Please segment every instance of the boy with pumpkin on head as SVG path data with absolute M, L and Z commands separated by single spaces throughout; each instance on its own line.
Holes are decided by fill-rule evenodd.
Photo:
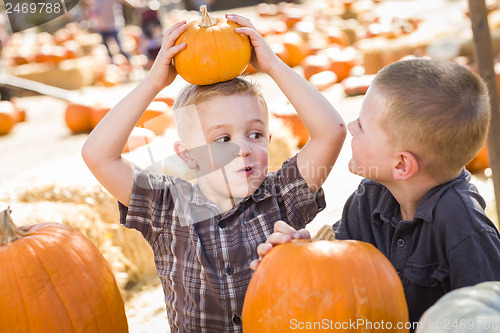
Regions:
M 347 131 L 342 119 L 328 101 L 304 79 L 281 61 L 257 32 L 249 19 L 236 15 L 227 15 L 228 20 L 241 26 L 235 32 L 249 37 L 253 48 L 252 65 L 268 75 L 274 80 L 296 109 L 309 131 L 311 138 L 299 153 L 284 162 L 280 170 L 267 174 L 268 153 L 270 138 L 267 108 L 263 98 L 254 85 L 240 78 L 207 86 L 189 86 L 181 92 L 174 105 L 174 109 L 180 141 L 174 144 L 175 153 L 198 175 L 195 185 L 175 177 L 156 175 L 138 168 L 121 156 L 129 134 L 152 99 L 175 79 L 177 73 L 172 63 L 173 56 L 185 48 L 184 44 L 175 45 L 176 40 L 186 29 L 186 22 L 179 22 L 166 31 L 160 51 L 147 77 L 112 109 L 89 136 L 82 150 L 82 155 L 89 168 L 105 188 L 119 201 L 122 225 L 139 230 L 154 250 L 156 267 L 164 290 L 168 317 L 172 332 L 242 332 L 241 313 L 246 289 L 252 274 L 249 263 L 257 258 L 256 247 L 270 235 L 277 220 L 283 220 L 297 228 L 303 228 L 325 206 L 322 185 L 338 156 Z
M 421 59 L 401 60 L 384 68 L 377 74 L 366 95 L 358 118 L 347 126 L 352 136 L 352 157 L 349 163 L 350 171 L 365 178 L 346 202 L 341 219 L 333 227 L 337 239 L 353 239 L 371 243 L 386 255 L 400 275 L 408 305 L 410 322 L 417 322 L 424 311 L 448 291 L 490 280 L 500 280 L 500 236 L 498 230 L 485 214 L 485 201 L 470 182 L 471 175 L 464 167 L 480 150 L 486 138 L 490 116 L 490 105 L 486 85 L 478 76 L 465 67 L 451 62 Z M 264 244 L 258 246 L 258 255 L 263 256 L 275 245 L 287 242 L 294 238 L 310 238 L 309 233 L 304 229 L 298 231 L 281 222 L 276 222 L 274 232 Z M 252 268 L 256 268 L 260 261 L 253 261 Z

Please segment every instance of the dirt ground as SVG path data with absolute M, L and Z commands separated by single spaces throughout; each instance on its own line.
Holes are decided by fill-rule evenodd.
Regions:
M 9 186 L 30 175 L 45 176 L 41 172 L 51 171 L 63 177 L 80 177 L 94 181 L 80 157 L 80 149 L 88 134 L 72 135 L 64 124 L 65 101 L 45 96 L 34 96 L 19 98 L 19 105 L 25 108 L 27 113 L 27 121 L 17 125 L 11 134 L 0 137 L 0 154 L 2 161 L 0 168 L 0 191 L 9 191 Z M 337 162 L 324 186 L 327 203 L 327 208 L 317 216 L 308 228 L 313 235 L 324 224 L 331 224 L 340 218 L 343 203 L 356 188 L 361 178 L 349 173 L 347 166 L 350 156 L 350 137 L 348 137 Z M 141 287 L 126 303 L 130 332 L 134 333 L 145 332 L 164 332 L 168 330 L 162 291 L 158 284 Z M 463 1 L 430 1 L 424 0 L 414 1 L 407 0 L 388 2 L 388 7 L 395 11 L 412 10 L 417 14 L 421 12 L 431 19 L 442 20 L 443 8 L 453 8 L 457 10 L 463 5 Z M 346 97 L 340 85 L 336 85 L 322 92 L 338 110 L 346 122 L 354 120 L 357 116 L 360 109 L 363 97 Z M 134 87 L 137 81 L 111 88 L 88 87 L 77 91 L 83 98 L 102 99 L 113 104 Z M 270 108 L 281 103 L 286 103 L 286 99 L 273 82 L 264 74 L 256 74 L 253 79 L 259 82 Z M 474 177 L 474 181 L 491 208 L 494 200 L 491 181 L 485 178 Z M 174 93 L 184 82 L 179 77 L 169 89 Z M 254 9 L 241 9 L 234 12 L 255 13 Z M 453 16 L 448 10 L 447 15 L 453 21 Z

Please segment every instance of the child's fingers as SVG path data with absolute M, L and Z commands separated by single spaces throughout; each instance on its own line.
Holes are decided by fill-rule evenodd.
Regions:
M 182 20 L 184 21 L 180 21 L 174 24 L 170 27 L 164 32 L 164 35 L 169 35 L 175 30 L 181 26 L 187 23 L 185 22 L 187 21 Z
M 251 28 L 247 27 L 239 27 L 241 28 L 236 28 L 234 31 L 239 34 L 245 35 L 249 37 L 252 41 L 258 41 L 258 40 L 263 37 L 255 30 Z
M 169 58 L 173 58 L 174 55 L 183 50 L 186 48 L 186 44 L 185 43 L 181 43 L 181 44 L 171 47 L 167 50 L 166 55 Z
M 258 265 L 260 264 L 261 260 L 262 259 L 255 259 L 257 260 L 253 260 L 250 264 L 250 268 L 255 271 Z
M 291 236 L 295 239 L 310 239 L 311 237 L 309 231 L 305 229 L 301 229 L 297 231 Z
M 187 29 L 187 25 L 184 20 L 183 23 L 179 22 L 174 25 L 165 33 L 162 41 L 163 47 L 169 48 L 173 46 L 182 33 L 184 33 Z
M 257 253 L 260 257 L 264 257 L 273 247 L 273 245 L 269 243 L 262 243 L 257 246 Z
M 279 232 L 275 232 L 271 234 L 266 241 L 267 244 L 276 245 L 290 242 L 292 238 L 293 233 L 291 234 L 287 234 Z
M 246 27 L 256 30 L 255 26 L 252 23 L 248 18 L 235 14 L 226 14 L 226 19 L 231 22 L 235 23 L 243 27 Z
M 296 230 L 287 223 L 283 221 L 279 220 L 274 225 L 274 231 L 275 233 L 279 233 L 286 234 L 292 236 L 295 231 L 296 233 Z

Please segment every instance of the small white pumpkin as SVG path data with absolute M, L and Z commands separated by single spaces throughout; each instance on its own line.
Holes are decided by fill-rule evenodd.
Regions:
M 460 288 L 452 291 L 442 297 L 422 315 L 416 333 L 468 332 L 469 333 L 500 333 L 500 281 L 489 281 L 480 283 L 474 286 Z

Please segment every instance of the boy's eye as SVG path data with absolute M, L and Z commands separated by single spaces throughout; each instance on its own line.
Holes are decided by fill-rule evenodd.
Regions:
M 263 134 L 259 132 L 254 132 L 256 133 L 252 133 L 248 136 L 253 139 L 257 139 L 263 137 Z
M 217 138 L 213 141 L 220 142 L 228 142 L 230 141 L 230 137 L 228 136 L 222 136 Z

